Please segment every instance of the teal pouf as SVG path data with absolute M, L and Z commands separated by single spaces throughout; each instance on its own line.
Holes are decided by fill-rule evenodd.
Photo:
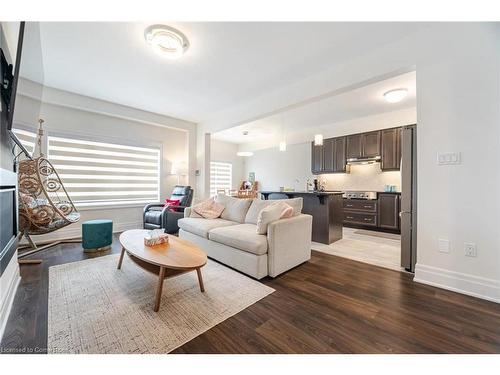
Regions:
M 90 220 L 82 223 L 82 247 L 84 248 L 84 252 L 90 252 L 110 250 L 112 242 L 113 224 L 112 220 Z

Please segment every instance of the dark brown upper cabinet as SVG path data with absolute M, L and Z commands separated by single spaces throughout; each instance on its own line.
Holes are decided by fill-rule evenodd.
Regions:
M 325 173 L 333 173 L 335 168 L 335 139 L 333 138 L 328 138 L 330 139 L 325 139 L 323 143 L 323 167 L 322 171 Z
M 346 137 L 346 153 L 347 159 L 354 158 L 358 158 L 362 157 L 362 139 L 361 134 L 353 134 L 355 135 L 350 135 Z
M 334 139 L 334 159 L 333 157 L 334 164 L 333 173 L 344 173 L 348 172 L 346 162 L 346 137 L 339 137 Z
M 316 146 L 313 141 L 311 144 L 311 170 L 313 174 L 319 174 L 323 173 L 323 146 Z
M 378 196 L 378 226 L 385 229 L 398 230 L 400 229 L 400 219 L 399 215 L 400 209 L 400 195 L 398 194 L 379 193 Z
M 374 157 L 380 155 L 380 131 L 371 132 L 351 135 L 347 136 L 347 145 L 346 143 L 347 150 L 346 154 L 348 159 L 353 158 L 357 158 Z
M 385 129 L 381 131 L 381 169 L 384 171 L 399 170 L 401 163 L 401 128 L 394 128 L 390 129 Z
M 313 141 L 311 144 L 311 170 L 313 174 L 332 173 L 347 173 L 348 171 L 346 165 L 346 137 L 339 137 L 335 138 L 324 139 L 322 146 L 315 146 Z
M 363 133 L 361 135 L 362 153 L 362 157 L 373 157 L 380 156 L 380 141 L 381 135 L 380 131 L 373 131 L 375 132 Z

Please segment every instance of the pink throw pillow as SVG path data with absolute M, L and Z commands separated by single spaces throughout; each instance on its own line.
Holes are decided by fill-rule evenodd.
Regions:
M 283 202 L 283 206 L 284 205 L 288 206 L 284 208 L 281 214 L 280 219 L 290 218 L 293 217 L 294 212 L 293 207 Z
M 212 199 L 208 199 L 198 204 L 193 206 L 193 211 L 195 212 L 204 218 L 209 219 L 214 219 L 220 217 L 224 208 L 224 206 L 216 202 Z
M 168 198 L 165 200 L 164 207 L 177 206 L 181 205 L 180 204 L 180 200 L 176 200 L 168 199 Z M 171 212 L 175 212 L 178 210 L 175 208 L 169 208 L 169 211 Z

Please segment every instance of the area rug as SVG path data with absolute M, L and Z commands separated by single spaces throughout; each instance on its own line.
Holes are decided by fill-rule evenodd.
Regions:
M 171 351 L 272 293 L 274 289 L 211 260 L 202 269 L 206 293 L 200 293 L 196 271 L 165 280 L 160 309 L 156 314 L 153 310 L 153 303 L 157 282 L 156 276 L 142 269 L 125 256 L 121 270 L 117 270 L 118 254 L 51 267 L 49 273 L 48 328 L 48 353 L 167 353 Z

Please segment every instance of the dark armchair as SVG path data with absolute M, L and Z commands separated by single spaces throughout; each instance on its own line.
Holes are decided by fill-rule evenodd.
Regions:
M 149 204 L 144 207 L 143 218 L 143 225 L 144 229 L 158 229 L 163 228 L 167 233 L 172 234 L 178 232 L 179 228 L 177 224 L 177 221 L 184 216 L 184 209 L 191 205 L 193 197 L 193 189 L 189 186 L 175 186 L 170 199 L 175 200 L 180 200 L 180 206 L 174 206 L 164 207 L 164 204 Z M 177 209 L 174 213 L 169 210 L 173 208 Z

